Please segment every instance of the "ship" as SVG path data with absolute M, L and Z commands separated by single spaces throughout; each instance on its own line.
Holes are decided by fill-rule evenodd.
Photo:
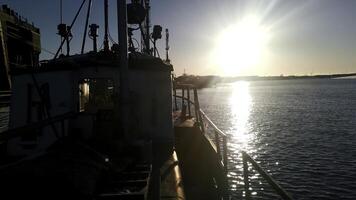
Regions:
M 61 42 L 53 59 L 39 62 L 38 57 L 41 48 L 38 41 L 39 29 L 26 23 L 15 23 L 16 31 L 24 27 L 32 34 L 32 42 L 25 42 L 24 38 L 16 37 L 17 42 L 32 48 L 22 49 L 25 54 L 32 55 L 30 62 L 17 63 L 16 66 L 5 65 L 5 69 L 7 89 L 11 88 L 9 130 L 0 133 L 0 177 L 1 199 L 33 198 L 38 199 L 155 199 L 231 199 L 228 176 L 228 136 L 216 126 L 200 108 L 197 88 L 193 85 L 181 84 L 174 80 L 174 68 L 169 58 L 169 32 L 166 28 L 166 58 L 161 60 L 155 42 L 162 38 L 162 27 L 158 25 L 150 26 L 150 0 L 127 2 L 123 0 L 117 0 L 118 39 L 109 46 L 108 15 L 109 0 L 103 1 L 105 23 L 103 49 L 98 49 L 98 24 L 89 24 L 92 0 L 83 0 L 71 24 L 60 23 L 57 28 Z M 71 31 L 79 13 L 83 11 L 84 4 L 88 7 L 81 53 L 71 55 L 70 48 L 72 35 Z M 248 163 L 252 164 L 271 184 L 284 199 L 292 199 L 247 153 L 243 151 L 246 198 L 250 198 L 248 182 Z M 0 22 L 6 21 L 4 14 L 14 20 L 19 15 L 4 5 Z M 88 52 L 83 52 L 88 31 L 92 44 L 92 49 Z M 142 42 L 140 47 L 134 45 L 136 30 Z M 7 51 L 3 41 L 3 59 Z M 7 50 L 12 44 L 7 42 Z

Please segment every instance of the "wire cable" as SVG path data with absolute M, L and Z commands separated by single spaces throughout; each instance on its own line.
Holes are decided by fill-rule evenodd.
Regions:
M 72 22 L 68 29 L 68 31 L 69 33 L 72 28 L 78 17 L 83 6 L 86 1 L 87 0 L 83 0 L 82 3 L 79 8 L 73 20 L 72 21 Z M 54 59 L 56 59 L 58 55 L 64 44 L 65 40 L 62 40 L 62 41 L 59 48 L 58 49 L 54 57 Z

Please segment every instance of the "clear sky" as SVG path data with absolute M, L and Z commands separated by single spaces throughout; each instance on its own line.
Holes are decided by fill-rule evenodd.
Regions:
M 170 30 L 170 56 L 177 75 L 181 74 L 185 69 L 188 74 L 233 76 L 240 75 L 292 75 L 346 73 L 356 71 L 356 0 L 350 0 L 243 0 L 151 0 L 152 12 L 152 24 L 159 24 Z M 55 52 L 59 44 L 56 27 L 59 22 L 59 0 L 0 0 L 0 4 L 7 4 L 32 21 L 41 29 L 42 39 L 42 48 Z M 90 23 L 96 23 L 100 25 L 100 41 L 102 41 L 103 31 L 103 0 L 94 0 L 93 12 Z M 74 38 L 72 44 L 73 52 L 79 52 L 83 31 L 85 12 L 83 12 L 79 18 L 73 30 Z M 63 0 L 64 12 L 64 22 L 70 24 L 82 0 Z M 110 8 L 110 34 L 117 41 L 116 14 L 116 0 L 109 0 Z M 164 56 L 164 39 L 159 41 L 160 53 Z M 44 51 L 40 57 L 44 59 L 53 57 Z M 91 49 L 91 44 L 87 42 L 87 50 Z

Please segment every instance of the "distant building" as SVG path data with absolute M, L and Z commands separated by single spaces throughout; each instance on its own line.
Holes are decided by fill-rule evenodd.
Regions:
M 2 5 L 0 9 L 0 91 L 5 90 L 11 90 L 11 83 L 9 74 L 12 69 L 19 68 L 31 68 L 39 65 L 39 55 L 41 51 L 40 36 L 40 30 L 32 24 L 28 23 L 28 20 L 22 17 L 17 13 L 13 10 L 7 7 L 7 5 Z

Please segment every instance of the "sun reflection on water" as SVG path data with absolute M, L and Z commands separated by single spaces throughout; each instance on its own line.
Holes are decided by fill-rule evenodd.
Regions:
M 229 101 L 231 109 L 232 119 L 231 118 L 232 126 L 230 132 L 235 145 L 239 147 L 235 146 L 236 151 L 238 149 L 248 150 L 250 141 L 253 139 L 251 134 L 249 134 L 249 120 L 252 103 L 252 100 L 249 89 L 249 82 L 244 81 L 241 81 L 233 83 L 232 88 L 232 93 Z
M 230 183 L 230 189 L 233 191 L 241 191 L 243 197 L 244 194 L 241 187 L 244 185 L 242 171 L 242 161 L 240 155 L 241 150 L 249 152 L 253 151 L 253 147 L 252 143 L 254 139 L 254 134 L 251 134 L 250 119 L 250 115 L 253 102 L 250 93 L 250 83 L 245 81 L 238 81 L 231 85 L 232 89 L 230 98 L 229 99 L 229 106 L 231 109 L 231 127 L 229 131 L 230 135 L 231 142 L 229 143 L 229 147 L 231 155 L 231 159 L 230 161 L 232 164 L 231 169 L 228 175 L 230 177 L 234 177 Z M 258 178 L 258 174 L 254 174 L 250 174 L 250 179 L 254 179 Z M 251 194 L 255 196 L 255 193 Z

